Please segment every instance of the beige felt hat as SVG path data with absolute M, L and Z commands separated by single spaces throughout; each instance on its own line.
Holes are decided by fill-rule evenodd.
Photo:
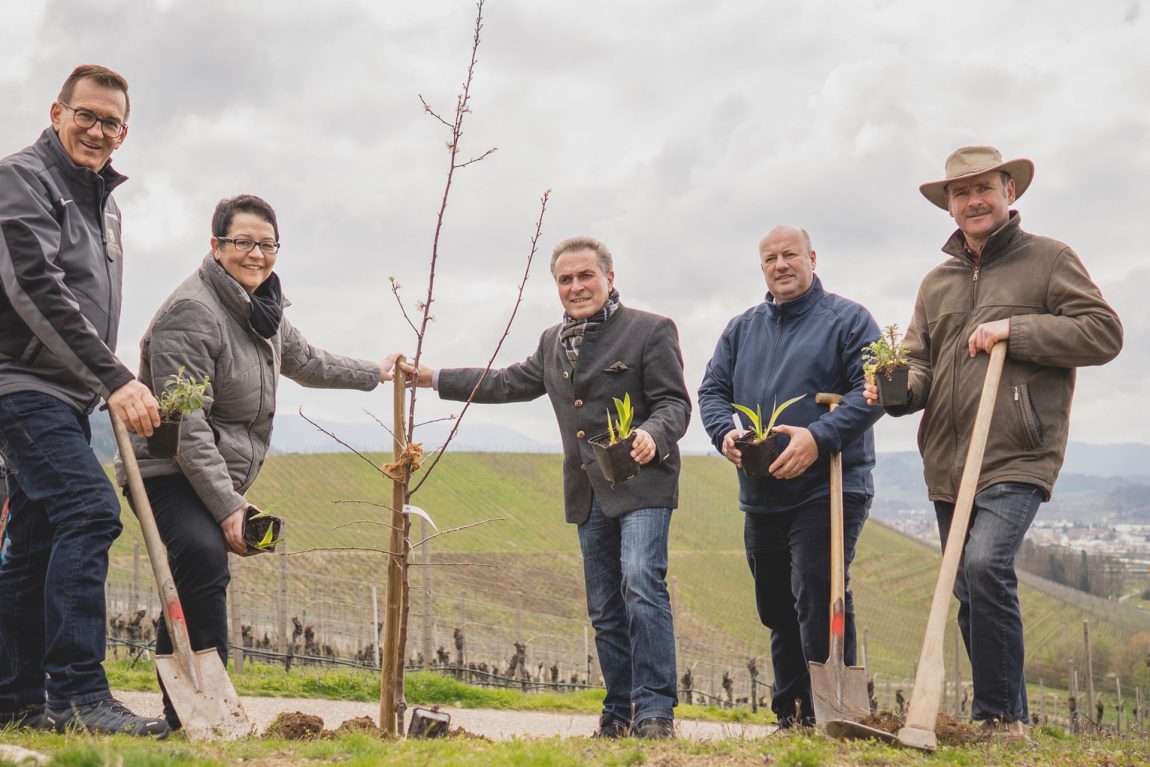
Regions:
M 1020 198 L 1029 186 L 1034 176 L 1034 165 L 1031 160 L 1023 158 L 1003 162 L 1001 153 L 992 146 L 970 146 L 955 150 L 946 160 L 946 179 L 924 183 L 919 187 L 922 194 L 931 202 L 944 210 L 949 210 L 945 187 L 954 180 L 996 170 L 1006 172 L 1015 181 L 1015 199 Z

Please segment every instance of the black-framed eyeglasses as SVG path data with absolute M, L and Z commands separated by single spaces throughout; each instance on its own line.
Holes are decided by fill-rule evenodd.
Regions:
M 112 139 L 120 137 L 128 125 L 114 118 L 101 118 L 91 111 L 84 109 L 76 109 L 63 102 L 57 102 L 63 107 L 72 111 L 74 123 L 83 130 L 88 130 L 99 121 L 104 136 Z
M 280 242 L 266 241 L 257 242 L 250 238 L 240 238 L 216 237 L 217 241 L 224 243 L 232 243 L 236 250 L 240 252 L 245 253 L 252 251 L 257 245 L 263 254 L 268 255 L 275 255 L 280 248 Z

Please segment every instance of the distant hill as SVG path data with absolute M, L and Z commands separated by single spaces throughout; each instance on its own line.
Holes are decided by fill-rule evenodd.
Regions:
M 1043 508 L 1043 516 L 1090 522 L 1150 520 L 1150 445 L 1141 443 L 1102 445 L 1071 442 L 1052 502 Z M 880 517 L 912 509 L 929 510 L 921 460 L 916 451 L 880 452 L 875 472 L 876 497 L 873 512 Z M 451 452 L 505 452 L 556 453 L 559 445 L 537 440 L 507 427 L 474 423 L 458 435 Z M 296 413 L 278 415 L 273 436 L 274 453 L 331 453 L 345 450 L 335 441 Z M 335 422 L 319 420 L 318 424 L 360 451 L 390 451 L 390 434 L 381 426 L 367 419 L 361 422 Z M 93 447 L 102 461 L 110 461 L 116 449 L 107 416 L 97 413 L 92 417 Z M 424 426 L 419 434 L 428 446 L 442 443 L 451 427 L 450 422 Z

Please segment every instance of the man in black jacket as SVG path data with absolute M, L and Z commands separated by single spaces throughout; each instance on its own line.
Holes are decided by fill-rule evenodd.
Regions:
M 112 698 L 102 666 L 106 639 L 104 584 L 108 567 L 108 550 L 121 530 L 118 499 L 91 447 L 88 415 L 101 398 L 133 431 L 149 435 L 160 422 L 155 398 L 114 355 L 121 300 L 122 257 L 119 210 L 110 193 L 126 179 L 110 167 L 109 158 L 127 137 L 128 85 L 122 76 L 102 66 L 85 65 L 73 70 L 50 109 L 51 124 L 34 144 L 0 161 L 0 444 L 12 483 L 5 558 L 0 566 L 0 724 L 165 737 L 169 730 L 163 719 L 138 717 Z
M 677 506 L 680 463 L 677 443 L 687 428 L 691 406 L 685 383 L 676 327 L 670 319 L 623 306 L 613 285 L 613 259 L 607 248 L 594 238 L 578 237 L 562 241 L 552 252 L 551 269 L 565 312 L 562 322 L 543 331 L 537 350 L 525 361 L 483 375 L 483 368 L 433 369 L 420 365 L 416 379 L 419 386 L 435 386 L 442 399 L 488 403 L 523 402 L 548 394 L 557 419 L 564 448 L 564 488 L 566 521 L 578 525 L 589 611 L 607 691 L 597 737 L 615 738 L 632 732 L 640 737 L 663 738 L 673 735 L 673 708 L 677 705 L 675 647 L 670 602 L 666 588 L 667 546 L 671 510 Z M 612 484 L 604 477 L 588 439 L 606 431 L 605 413 L 615 411 L 614 401 L 628 396 L 634 411 L 635 434 L 630 456 L 643 467 L 635 477 Z

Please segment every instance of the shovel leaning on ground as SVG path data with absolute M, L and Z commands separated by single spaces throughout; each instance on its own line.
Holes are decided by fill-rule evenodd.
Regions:
M 245 711 L 216 649 L 192 650 L 185 619 L 167 557 L 142 480 L 126 428 L 117 416 L 109 411 L 120 454 L 162 602 L 166 625 L 174 650 L 173 655 L 156 655 L 155 660 L 158 673 L 186 734 L 192 740 L 236 739 L 250 735 L 254 728 Z
M 812 699 L 816 723 L 824 726 L 832 720 L 857 721 L 870 713 L 865 667 L 846 666 L 844 662 L 845 624 L 845 566 L 842 475 L 841 453 L 835 452 L 830 459 L 830 540 L 831 552 L 829 657 L 825 664 L 810 660 L 809 665 Z M 829 405 L 831 412 L 842 402 L 842 395 L 835 393 L 817 393 L 816 403 Z
M 850 721 L 836 721 L 828 724 L 827 732 L 834 737 L 874 738 L 932 752 L 937 746 L 936 726 L 945 680 L 944 641 L 951 596 L 966 537 L 981 470 L 986 442 L 992 418 L 1007 348 L 1006 342 L 1000 341 L 992 348 L 949 531 L 934 592 L 911 698 L 904 726 L 895 735 Z

